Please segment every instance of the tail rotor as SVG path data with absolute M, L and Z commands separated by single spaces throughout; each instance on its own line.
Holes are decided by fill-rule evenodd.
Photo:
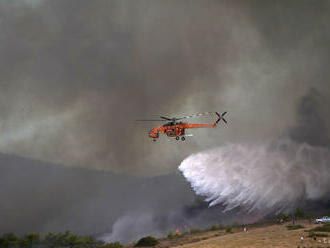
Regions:
M 217 122 L 216 120 L 215 124 L 219 124 L 217 123 L 221 120 L 223 120 L 223 122 L 227 124 L 227 120 L 223 117 L 227 114 L 227 112 L 223 112 L 221 115 L 217 112 L 215 112 L 218 117 Z

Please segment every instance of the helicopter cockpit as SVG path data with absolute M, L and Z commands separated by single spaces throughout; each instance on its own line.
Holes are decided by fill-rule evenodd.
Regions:
M 169 122 L 165 124 L 164 123 L 163 127 L 175 125 L 177 123 L 173 122 Z

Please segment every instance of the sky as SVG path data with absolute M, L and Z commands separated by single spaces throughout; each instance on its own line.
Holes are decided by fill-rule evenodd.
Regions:
M 330 49 L 330 1 L 263 1 L 259 0 L 241 1 L 182 1 L 76 0 L 0 0 L 0 153 L 11 158 L 21 158 L 17 163 L 25 160 L 71 168 L 81 168 L 94 171 L 150 180 L 155 177 L 179 173 L 177 168 L 187 156 L 206 150 L 231 144 L 252 144 L 284 137 L 313 146 L 329 147 L 330 118 L 328 112 L 330 94 L 330 73 L 328 69 Z M 215 129 L 192 130 L 194 136 L 181 143 L 163 136 L 155 143 L 148 138 L 146 132 L 158 123 L 136 123 L 135 119 L 156 118 L 160 115 L 179 116 L 207 111 L 227 112 L 228 125 L 221 124 Z M 5 198 L 16 184 L 4 160 L 1 164 L 7 187 L 3 192 Z M 190 120 L 197 122 L 214 122 L 215 116 Z M 104 185 L 99 186 L 104 190 L 115 186 Z M 55 189 L 59 186 L 54 184 L 49 187 Z M 25 173 L 23 168 L 15 173 Z M 85 201 L 93 201 L 87 195 Z M 44 205 L 41 198 L 37 204 Z

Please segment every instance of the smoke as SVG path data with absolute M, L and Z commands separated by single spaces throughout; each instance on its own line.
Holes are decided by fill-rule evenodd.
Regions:
M 303 201 L 312 200 L 329 199 L 330 185 L 329 177 L 330 175 L 330 150 L 325 148 L 317 147 L 313 147 L 307 144 L 302 144 L 296 143 L 288 139 L 280 139 L 269 143 L 253 144 L 233 144 L 192 155 L 185 159 L 181 164 L 179 168 L 190 183 L 197 194 L 206 196 L 211 206 L 221 203 L 226 206 L 225 211 L 230 210 L 239 206 L 244 207 L 250 211 L 258 211 L 264 213 L 268 213 L 276 211 L 289 211 L 302 204 Z
M 0 142 L 0 152 L 66 165 L 148 176 L 173 172 L 179 162 L 191 153 L 232 142 L 270 138 L 282 133 L 294 124 L 294 111 L 298 99 L 312 86 L 323 92 L 329 93 L 329 87 L 325 82 L 330 78 L 328 70 L 329 36 L 327 26 L 329 22 L 329 4 L 325 1 L 315 1 L 310 9 L 310 1 L 298 1 L 294 4 L 265 1 L 206 1 L 193 3 L 185 1 L 136 1 L 40 0 L 5 0 L 0 3 L 0 28 L 2 32 L 0 46 L 0 133 L 5 136 Z M 229 111 L 231 115 L 231 127 L 222 132 L 213 130 L 193 130 L 198 138 L 188 138 L 184 145 L 162 137 L 155 145 L 147 138 L 146 132 L 157 123 L 135 123 L 135 119 L 152 118 L 160 115 L 179 116 L 203 111 Z
M 309 144 L 313 146 L 322 146 L 329 147 L 330 143 L 329 134 L 329 123 L 327 123 L 327 115 L 325 109 L 328 103 L 323 94 L 314 88 L 312 88 L 301 98 L 297 108 L 297 122 L 294 126 L 289 129 L 288 134 L 292 139 L 298 142 L 304 142 Z
M 216 77 L 218 59 L 225 50 L 214 51 L 221 43 L 231 49 L 227 38 L 217 44 L 217 40 L 228 32 L 228 28 L 215 23 L 210 26 L 207 20 L 200 20 L 197 25 L 191 25 L 191 20 L 195 19 L 195 14 L 203 16 L 218 16 L 218 12 L 209 13 L 209 9 L 204 9 L 205 4 L 191 5 L 190 15 L 185 16 L 187 3 L 180 3 L 113 1 L 56 1 L 43 0 L 37 1 L 13 1 L 0 2 L 1 27 L 2 32 L 0 50 L 2 54 L 0 61 L 1 87 L 0 132 L 7 135 L 0 145 L 0 152 L 8 153 L 55 163 L 134 174 L 151 175 L 172 172 L 177 161 L 172 154 L 188 153 L 189 149 L 196 147 L 193 140 L 188 147 L 171 148 L 167 142 L 160 142 L 157 149 L 148 139 L 146 133 L 155 123 L 135 123 L 134 119 L 164 115 L 187 114 L 200 111 L 217 110 L 216 105 L 205 107 L 202 101 L 192 108 L 187 102 L 189 96 L 197 94 L 203 88 L 199 79 L 210 73 L 210 78 L 205 80 L 217 89 L 223 85 Z M 216 39 L 196 39 L 196 35 L 207 34 L 209 29 Z M 168 154 L 160 152 L 165 149 L 170 150 Z M 220 19 L 233 18 L 233 16 L 224 17 Z M 152 164 L 156 160 L 157 166 Z
M 111 242 L 115 241 L 124 242 L 130 242 L 138 239 L 139 237 L 152 235 L 156 236 L 160 236 L 161 233 L 157 227 L 155 230 L 155 221 L 151 213 L 144 213 L 139 212 L 127 214 L 121 217 L 114 223 L 113 227 L 113 232 L 110 234 L 106 234 L 100 237 L 104 242 Z
M 112 226 L 110 232 L 98 236 L 98 238 L 106 242 L 110 242 L 119 241 L 126 244 L 130 242 L 135 241 L 144 236 L 152 235 L 158 237 L 164 237 L 170 232 L 175 233 L 177 229 L 181 233 L 188 232 L 192 227 L 207 228 L 214 224 L 224 224 L 231 223 L 238 221 L 246 223 L 253 214 L 249 215 L 245 210 L 244 215 L 237 214 L 237 211 L 223 213 L 223 206 L 219 206 L 209 207 L 207 203 L 200 198 L 196 198 L 191 202 L 183 206 L 178 206 L 166 212 L 160 213 L 155 209 L 136 209 L 125 213 L 116 220 Z

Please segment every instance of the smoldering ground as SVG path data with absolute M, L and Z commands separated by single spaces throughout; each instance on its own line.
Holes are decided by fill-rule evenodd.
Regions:
M 296 142 L 302 143 L 321 130 L 325 138 L 329 133 L 329 118 L 328 111 L 330 90 L 329 77 L 329 1 L 205 1 L 201 2 L 179 1 L 148 1 L 26 0 L 22 1 L 4 0 L 0 2 L 0 135 L 0 149 L 2 153 L 70 166 L 153 177 L 173 172 L 184 158 L 193 153 L 231 143 L 255 143 L 274 139 L 286 133 Z M 93 215 L 95 206 L 108 210 L 108 226 L 112 226 L 117 218 L 125 218 L 125 213 L 114 211 L 123 204 L 112 199 L 96 201 L 94 195 L 112 188 L 118 196 L 130 191 L 130 184 L 119 187 L 107 184 L 101 180 L 87 176 L 85 184 L 78 184 L 82 192 L 89 191 L 94 182 L 100 182 L 93 193 L 71 198 L 63 193 L 57 193 L 56 203 L 48 197 L 37 197 L 24 210 L 33 216 L 35 231 L 63 230 L 66 226 L 79 231 L 77 218 L 73 218 L 72 211 L 82 218 L 84 230 L 94 232 L 98 225 L 105 226 L 101 215 L 93 219 L 94 225 L 86 225 Z M 194 131 L 195 136 L 182 144 L 163 137 L 155 144 L 149 141 L 145 134 L 153 124 L 137 124 L 132 120 L 154 117 L 159 114 L 172 116 L 207 111 L 225 111 L 229 112 L 230 125 L 216 129 Z M 295 126 L 313 116 L 314 106 L 304 118 L 299 120 L 297 108 L 306 95 L 312 87 L 318 92 L 318 119 L 305 123 L 311 135 L 305 137 Z M 24 187 L 17 191 L 12 191 L 16 186 L 18 177 L 22 182 L 26 171 L 22 169 L 16 170 L 15 175 L 5 173 L 11 170 L 2 163 L 2 168 L 6 183 L 2 189 L 3 199 L 12 199 L 18 200 L 33 194 Z M 7 220 L 1 223 L 3 231 L 12 222 L 11 230 L 27 231 L 31 219 L 14 217 L 21 213 L 21 201 L 9 201 L 1 214 Z M 192 200 L 180 197 L 186 193 L 186 187 L 173 181 L 178 190 L 176 206 L 189 205 Z M 147 202 L 138 198 L 131 203 L 128 196 L 126 204 L 145 206 L 159 198 Z M 156 215 L 169 212 L 171 208 L 156 205 Z M 81 180 L 72 176 L 60 191 Z M 29 175 L 29 179 L 37 182 L 43 176 L 36 172 Z M 59 187 L 59 183 L 49 183 L 48 192 L 54 192 Z M 158 195 L 159 187 L 150 188 L 150 194 Z M 46 210 L 55 205 L 52 214 Z M 326 146 L 328 140 L 323 140 L 321 146 Z M 65 216 L 54 221 L 55 216 Z M 168 198 L 164 192 L 162 200 Z M 20 159 L 15 162 L 24 164 Z

